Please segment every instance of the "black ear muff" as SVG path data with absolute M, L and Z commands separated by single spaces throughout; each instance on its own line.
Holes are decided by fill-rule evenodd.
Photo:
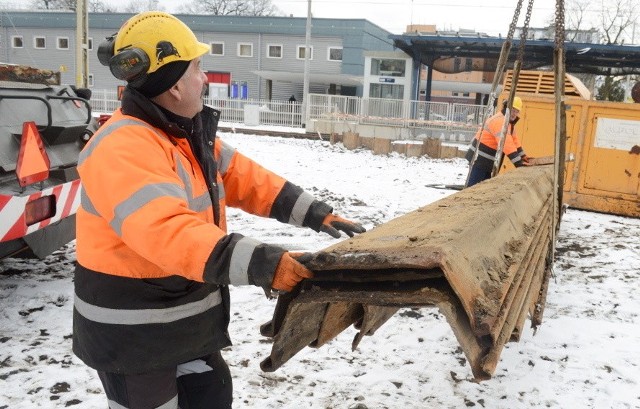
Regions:
M 146 74 L 150 66 L 150 60 L 147 54 L 142 49 L 134 47 L 122 48 L 116 55 L 115 44 L 115 35 L 108 37 L 99 45 L 97 54 L 101 64 L 109 67 L 112 74 L 117 78 L 128 82 L 134 86 L 142 84 L 146 78 Z
M 150 65 L 150 60 L 147 54 L 140 48 L 132 47 L 123 50 L 112 57 L 109 61 L 109 67 L 112 73 L 116 78 L 130 82 L 135 82 L 145 77 Z

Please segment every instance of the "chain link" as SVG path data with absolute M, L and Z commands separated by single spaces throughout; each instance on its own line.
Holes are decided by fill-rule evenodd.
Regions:
M 555 47 L 558 49 L 563 47 L 565 35 L 565 13 L 564 0 L 556 0 L 555 21 Z
M 512 21 L 509 27 L 509 30 L 507 36 L 507 41 L 511 41 L 513 37 L 517 24 L 522 6 L 523 0 L 518 0 L 518 2 L 515 10 L 514 13 Z
M 521 34 L 521 38 L 518 52 L 517 56 L 517 60 L 522 64 L 524 56 L 525 47 L 528 35 L 528 30 L 530 22 L 533 6 L 534 0 L 529 0 Z

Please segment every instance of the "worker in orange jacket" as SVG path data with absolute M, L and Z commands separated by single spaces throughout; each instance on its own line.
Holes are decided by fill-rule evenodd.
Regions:
M 472 141 L 466 154 L 466 158 L 470 163 L 471 168 L 469 174 L 467 185 L 469 187 L 490 178 L 505 118 L 507 100 L 505 100 L 501 111 L 489 118 L 477 133 Z M 524 166 L 528 165 L 528 159 L 515 132 L 515 125 L 519 119 L 519 114 L 523 107 L 521 97 L 514 97 L 512 107 L 510 111 L 509 123 L 506 131 L 502 157 L 499 162 L 502 163 L 502 159 L 506 155 L 516 167 Z M 474 152 L 478 149 L 476 161 L 473 162 Z
M 191 30 L 175 16 L 155 11 L 140 13 L 126 21 L 115 36 L 100 44 L 98 56 L 117 78 L 127 81 L 120 107 L 95 134 L 81 153 L 78 168 L 83 188 L 81 206 L 77 213 L 77 266 L 74 279 L 73 352 L 89 366 L 97 370 L 111 408 L 231 408 L 232 398 L 231 375 L 219 350 L 232 344 L 229 335 L 229 285 L 253 285 L 287 292 L 313 274 L 288 251 L 226 230 L 225 209 L 227 205 L 255 214 L 340 237 L 340 230 L 350 236 L 365 231 L 359 224 L 334 215 L 331 207 L 288 181 L 260 166 L 215 136 L 220 112 L 202 105 L 207 79 L 199 64 L 209 49 L 209 45 L 199 42 Z

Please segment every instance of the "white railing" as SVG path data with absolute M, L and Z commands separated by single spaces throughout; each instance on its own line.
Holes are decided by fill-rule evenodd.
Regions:
M 235 123 L 245 123 L 245 106 L 257 106 L 259 111 L 259 125 L 279 126 L 299 128 L 302 127 L 301 104 L 296 102 L 280 101 L 256 100 L 215 99 L 214 99 L 208 97 L 205 103 L 214 107 L 222 111 L 221 121 Z
M 387 99 L 350 97 L 329 95 L 311 94 L 309 100 L 309 118 L 313 120 L 320 120 L 332 122 L 346 122 L 358 124 L 396 126 L 396 127 L 475 132 L 481 124 L 486 107 L 482 105 L 419 101 L 410 101 Z
M 475 132 L 481 124 L 486 107 L 482 105 L 437 102 L 415 101 L 316 94 L 309 94 L 308 115 L 309 120 L 319 120 L 331 122 L 347 122 L 357 124 L 387 126 L 461 132 Z M 247 106 L 259 109 L 259 125 L 279 126 L 297 128 L 302 128 L 304 123 L 301 103 L 284 101 L 223 99 L 206 98 L 205 103 L 221 110 L 221 121 L 231 123 L 243 124 L 247 123 L 245 116 Z M 116 92 L 107 90 L 93 90 L 91 104 L 93 111 L 103 113 L 110 113 L 120 106 Z

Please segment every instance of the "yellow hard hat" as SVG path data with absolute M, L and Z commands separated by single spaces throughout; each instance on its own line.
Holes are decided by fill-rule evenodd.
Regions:
M 108 38 L 98 47 L 98 58 L 101 64 L 108 66 L 115 77 L 119 79 L 131 82 L 142 82 L 146 76 L 153 73 L 163 66 L 176 61 L 190 61 L 207 53 L 211 49 L 208 45 L 198 41 L 191 29 L 177 18 L 170 14 L 159 11 L 149 11 L 135 15 L 125 22 L 116 35 Z
M 521 98 L 517 96 L 515 96 L 513 100 L 512 108 L 516 109 L 519 111 L 521 111 L 523 107 L 523 103 Z
M 136 15 L 126 21 L 119 31 L 115 39 L 114 50 L 116 55 L 120 52 L 133 47 L 143 50 L 149 58 L 149 67 L 145 74 L 152 73 L 164 65 L 173 61 L 190 61 L 208 52 L 210 48 L 207 44 L 199 42 L 190 28 L 173 15 L 159 11 L 148 11 Z

